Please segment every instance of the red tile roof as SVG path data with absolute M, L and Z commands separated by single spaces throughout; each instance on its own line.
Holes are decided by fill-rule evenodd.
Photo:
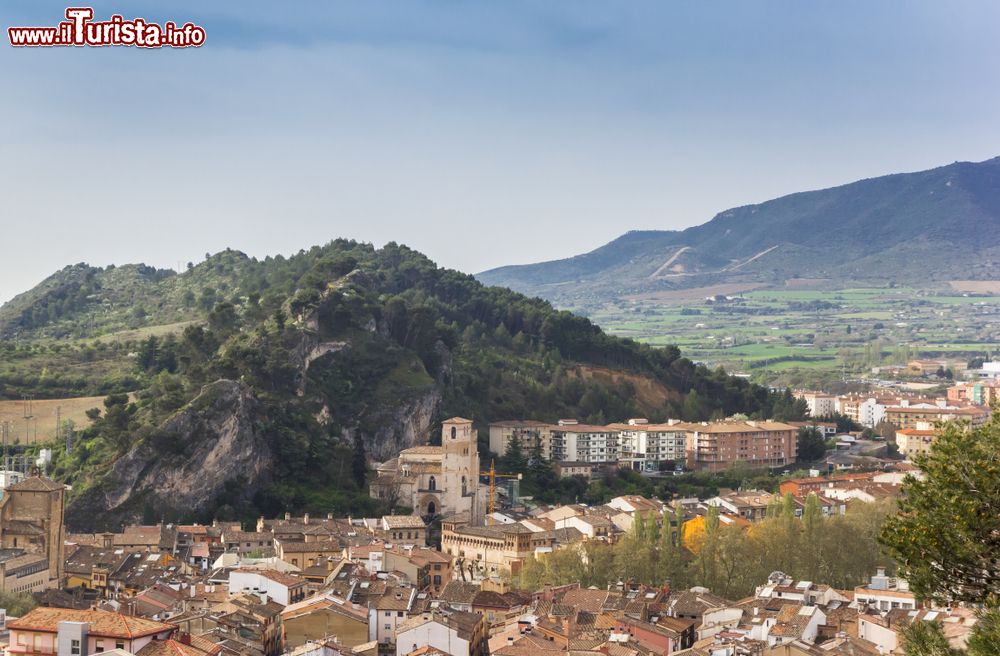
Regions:
M 129 639 L 175 630 L 177 625 L 164 623 L 142 618 L 123 615 L 119 613 L 97 610 L 79 610 L 60 608 L 38 607 L 18 619 L 9 621 L 7 625 L 8 629 L 57 633 L 59 621 L 90 623 L 90 634 L 107 637 Z

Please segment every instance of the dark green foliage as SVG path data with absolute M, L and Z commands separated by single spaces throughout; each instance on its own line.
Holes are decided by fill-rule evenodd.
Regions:
M 1000 568 L 1000 415 L 995 413 L 988 424 L 970 429 L 958 424 L 949 424 L 932 446 L 928 455 L 915 457 L 915 463 L 924 473 L 924 479 L 907 478 L 900 503 L 900 512 L 888 522 L 882 535 L 883 543 L 899 564 L 903 574 L 919 597 L 947 602 L 959 601 L 981 603 L 1000 595 L 1000 579 L 996 575 Z
M 836 423 L 836 429 L 838 433 L 848 433 L 854 431 L 861 431 L 864 427 L 850 418 L 842 414 L 836 413 L 835 414 L 814 418 L 817 421 L 828 422 L 832 422 Z
M 809 426 L 799 428 L 797 438 L 797 459 L 801 462 L 810 462 L 818 460 L 824 456 L 826 452 L 826 443 L 819 429 Z

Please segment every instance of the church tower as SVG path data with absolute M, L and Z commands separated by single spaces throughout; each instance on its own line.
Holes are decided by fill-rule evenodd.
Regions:
M 442 448 L 443 448 L 442 471 L 444 482 L 444 505 L 448 512 L 468 512 L 471 524 L 477 524 L 481 517 L 481 510 L 477 504 L 480 466 L 478 450 L 478 439 L 471 420 L 455 417 L 442 422 Z

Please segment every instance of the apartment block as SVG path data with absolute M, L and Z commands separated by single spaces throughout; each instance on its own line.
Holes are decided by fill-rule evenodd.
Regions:
M 744 420 L 681 425 L 687 430 L 687 466 L 693 469 L 717 472 L 724 470 L 736 462 L 744 462 L 757 467 L 782 467 L 794 463 L 797 452 L 797 428 L 781 422 Z
M 637 471 L 659 471 L 661 462 L 671 462 L 679 467 L 683 467 L 687 454 L 687 432 L 679 421 L 672 421 L 666 424 L 650 424 L 640 419 L 634 419 L 625 424 L 616 426 L 619 430 L 619 462 Z

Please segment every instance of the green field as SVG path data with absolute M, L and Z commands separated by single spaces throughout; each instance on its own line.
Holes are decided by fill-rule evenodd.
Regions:
M 828 372 L 834 377 L 867 375 L 873 367 L 901 365 L 914 358 L 945 358 L 963 362 L 1000 350 L 1000 297 L 937 292 L 910 288 L 858 288 L 829 291 L 802 289 L 765 289 L 736 294 L 720 301 L 646 299 L 614 301 L 588 314 L 593 320 L 612 333 L 659 345 L 676 344 L 692 359 L 773 382 L 788 380 L 788 372 Z

